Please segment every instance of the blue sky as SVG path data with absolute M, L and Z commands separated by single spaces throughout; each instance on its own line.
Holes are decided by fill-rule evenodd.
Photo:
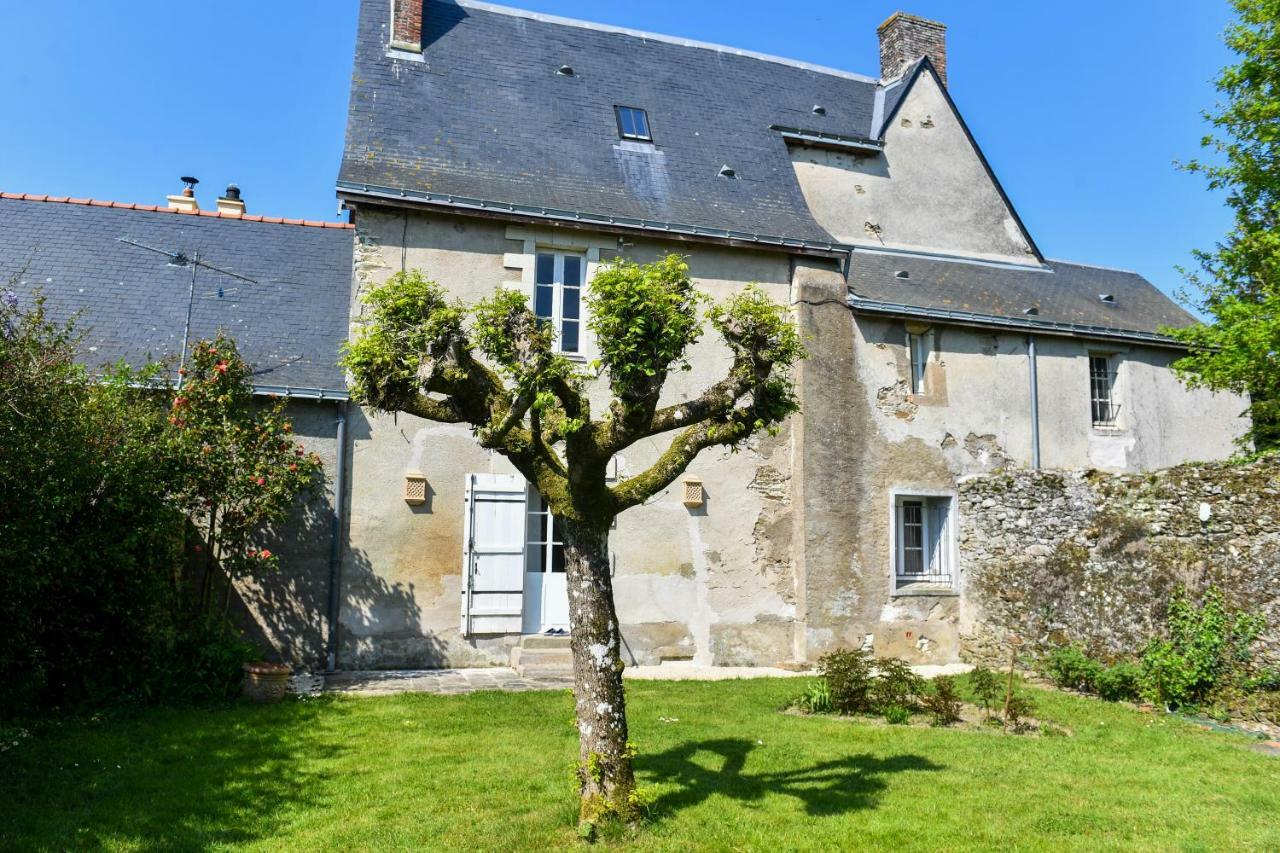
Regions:
M 875 27 L 897 8 L 947 22 L 951 94 L 1039 245 L 1048 256 L 1139 270 L 1168 293 L 1182 284 L 1174 265 L 1189 263 L 1189 249 L 1210 246 L 1230 227 L 1230 216 L 1197 177 L 1176 171 L 1172 161 L 1196 156 L 1205 127 L 1199 114 L 1216 100 L 1211 80 L 1231 58 L 1220 40 L 1231 14 L 1222 0 L 1138 0 L 1111 4 L 1050 3 L 1009 0 L 769 0 L 518 0 L 522 8 L 728 44 L 873 75 L 879 72 Z M 0 19 L 9 38 L 0 54 L 0 101 L 6 118 L 0 137 L 0 190 L 155 203 L 178 188 L 178 175 L 197 175 L 207 204 L 227 182 L 238 182 L 253 213 L 335 219 L 334 182 L 342 148 L 357 0 L 221 0 L 210 2 L 65 0 L 59 4 L 6 3 Z

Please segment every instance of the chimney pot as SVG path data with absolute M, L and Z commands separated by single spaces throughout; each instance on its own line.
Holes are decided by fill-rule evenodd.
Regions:
M 897 11 L 876 29 L 879 39 L 882 79 L 891 79 L 897 77 L 912 63 L 924 56 L 929 58 L 945 87 L 947 82 L 946 61 L 946 24 Z
M 236 216 L 243 215 L 246 211 L 246 206 L 241 197 L 240 188 L 234 184 L 229 184 L 226 189 L 225 194 L 217 199 L 217 211 L 223 214 Z
M 188 176 L 184 176 L 179 179 L 184 183 L 184 187 L 179 194 L 166 196 L 169 209 L 174 209 L 186 212 L 195 212 L 199 210 L 199 206 L 195 196 L 195 185 L 199 183 L 198 179 Z
M 390 0 L 391 12 L 391 30 L 390 47 L 413 52 L 421 52 L 421 40 L 424 0 Z

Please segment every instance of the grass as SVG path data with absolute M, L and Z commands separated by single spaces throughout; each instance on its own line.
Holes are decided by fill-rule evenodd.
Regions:
M 1073 737 L 1031 737 L 880 725 L 778 714 L 776 709 L 802 687 L 794 679 L 710 683 L 633 682 L 629 686 L 633 738 L 639 747 L 638 774 L 656 795 L 651 823 L 620 846 L 670 850 L 889 848 L 922 850 L 987 848 L 1056 850 L 1280 848 L 1280 759 L 1251 752 L 1244 737 L 1205 732 L 1184 722 L 1090 699 L 1037 691 L 1038 715 L 1071 728 Z M 445 849 L 544 850 L 577 844 L 569 770 L 577 749 L 565 693 L 482 694 L 454 697 L 323 698 L 274 706 L 148 711 L 132 717 L 44 726 L 0 757 L 0 849 Z

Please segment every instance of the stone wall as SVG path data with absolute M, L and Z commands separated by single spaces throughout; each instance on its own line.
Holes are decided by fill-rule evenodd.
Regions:
M 1272 665 L 1280 662 L 1280 457 L 1273 456 L 1244 466 L 1224 462 L 1184 465 L 1148 474 L 1014 470 L 960 480 L 960 560 L 965 576 L 962 655 L 969 661 L 991 663 L 1007 660 L 1010 637 L 1018 637 L 1028 651 L 1041 652 L 1058 643 L 1080 643 L 1102 658 L 1137 653 L 1152 634 L 1160 632 L 1169 595 L 1181 584 L 1197 595 L 1212 583 L 1218 585 L 1232 604 L 1262 611 L 1269 626 L 1259 643 L 1259 656 Z

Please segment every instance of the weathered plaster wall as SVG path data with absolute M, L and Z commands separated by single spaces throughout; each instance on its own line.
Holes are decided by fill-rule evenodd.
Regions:
M 1111 470 L 1145 470 L 1230 456 L 1248 425 L 1241 415 L 1247 403 L 1239 396 L 1186 388 L 1168 368 L 1178 352 L 1147 347 L 1042 335 L 1037 339 L 1042 466 L 1048 468 L 1094 467 Z M 856 370 L 873 414 L 876 432 L 895 444 L 915 439 L 945 459 L 948 469 L 957 474 L 974 473 L 1008 463 L 1027 467 L 1031 461 L 1029 362 L 1025 334 L 987 332 L 960 326 L 934 326 L 924 394 L 910 394 L 906 323 L 902 321 L 862 316 L 855 323 Z M 1115 430 L 1094 429 L 1090 416 L 1089 353 L 1114 353 L 1118 370 L 1114 397 L 1121 409 Z
M 966 479 L 960 483 L 961 520 L 960 545 L 967 572 L 963 651 L 966 659 L 991 663 L 1007 659 L 1009 637 L 1016 637 L 1031 651 L 1042 652 L 1059 643 L 1081 643 L 1101 657 L 1136 654 L 1161 626 L 1170 593 L 1181 584 L 1196 594 L 1215 583 L 1234 605 L 1261 611 L 1270 624 L 1258 650 L 1272 666 L 1280 662 L 1280 456 L 1245 465 L 1217 463 L 1182 466 L 1149 474 L 1110 475 L 1093 472 L 1048 472 L 1012 471 Z M 1201 505 L 1208 507 L 1209 519 L 1201 521 Z
M 948 253 L 1026 263 L 1036 263 L 1029 244 L 937 83 L 927 73 L 919 78 L 886 131 L 883 152 L 866 156 L 817 148 L 791 147 L 791 158 L 804 196 L 816 221 L 844 242 Z
M 693 510 L 683 507 L 680 482 L 619 518 L 610 543 L 615 556 L 615 585 L 626 648 L 633 663 L 655 663 L 664 658 L 692 658 L 705 663 L 773 664 L 794 658 L 795 585 L 789 535 L 792 528 L 791 433 L 786 427 L 778 436 L 756 438 L 737 454 L 712 450 L 700 455 L 687 474 L 703 479 L 707 505 Z M 358 411 L 353 418 L 352 505 L 348 559 L 358 567 L 359 584 L 344 580 L 340 664 L 345 668 L 503 664 L 516 637 L 465 638 L 459 632 L 465 474 L 475 472 L 512 472 L 505 460 L 478 447 L 466 428 Z M 358 282 L 364 288 L 402 269 L 420 269 L 467 302 L 488 296 L 500 287 L 523 287 L 525 241 L 580 250 L 595 247 L 603 260 L 620 251 L 638 261 L 653 260 L 672 250 L 687 254 L 698 286 L 717 300 L 755 281 L 778 302 L 790 302 L 790 259 L 784 254 L 636 240 L 619 247 L 617 237 L 558 229 L 529 229 L 492 221 L 382 209 L 359 210 Z M 664 391 L 664 403 L 687 399 L 724 376 L 732 357 L 711 333 L 691 352 L 691 372 L 674 375 Z M 627 449 L 615 460 L 620 478 L 642 470 L 657 458 L 664 444 L 654 439 Z M 402 501 L 403 474 L 412 468 L 425 473 L 431 491 L 427 505 L 412 508 Z M 609 397 L 600 381 L 590 388 L 599 412 Z

